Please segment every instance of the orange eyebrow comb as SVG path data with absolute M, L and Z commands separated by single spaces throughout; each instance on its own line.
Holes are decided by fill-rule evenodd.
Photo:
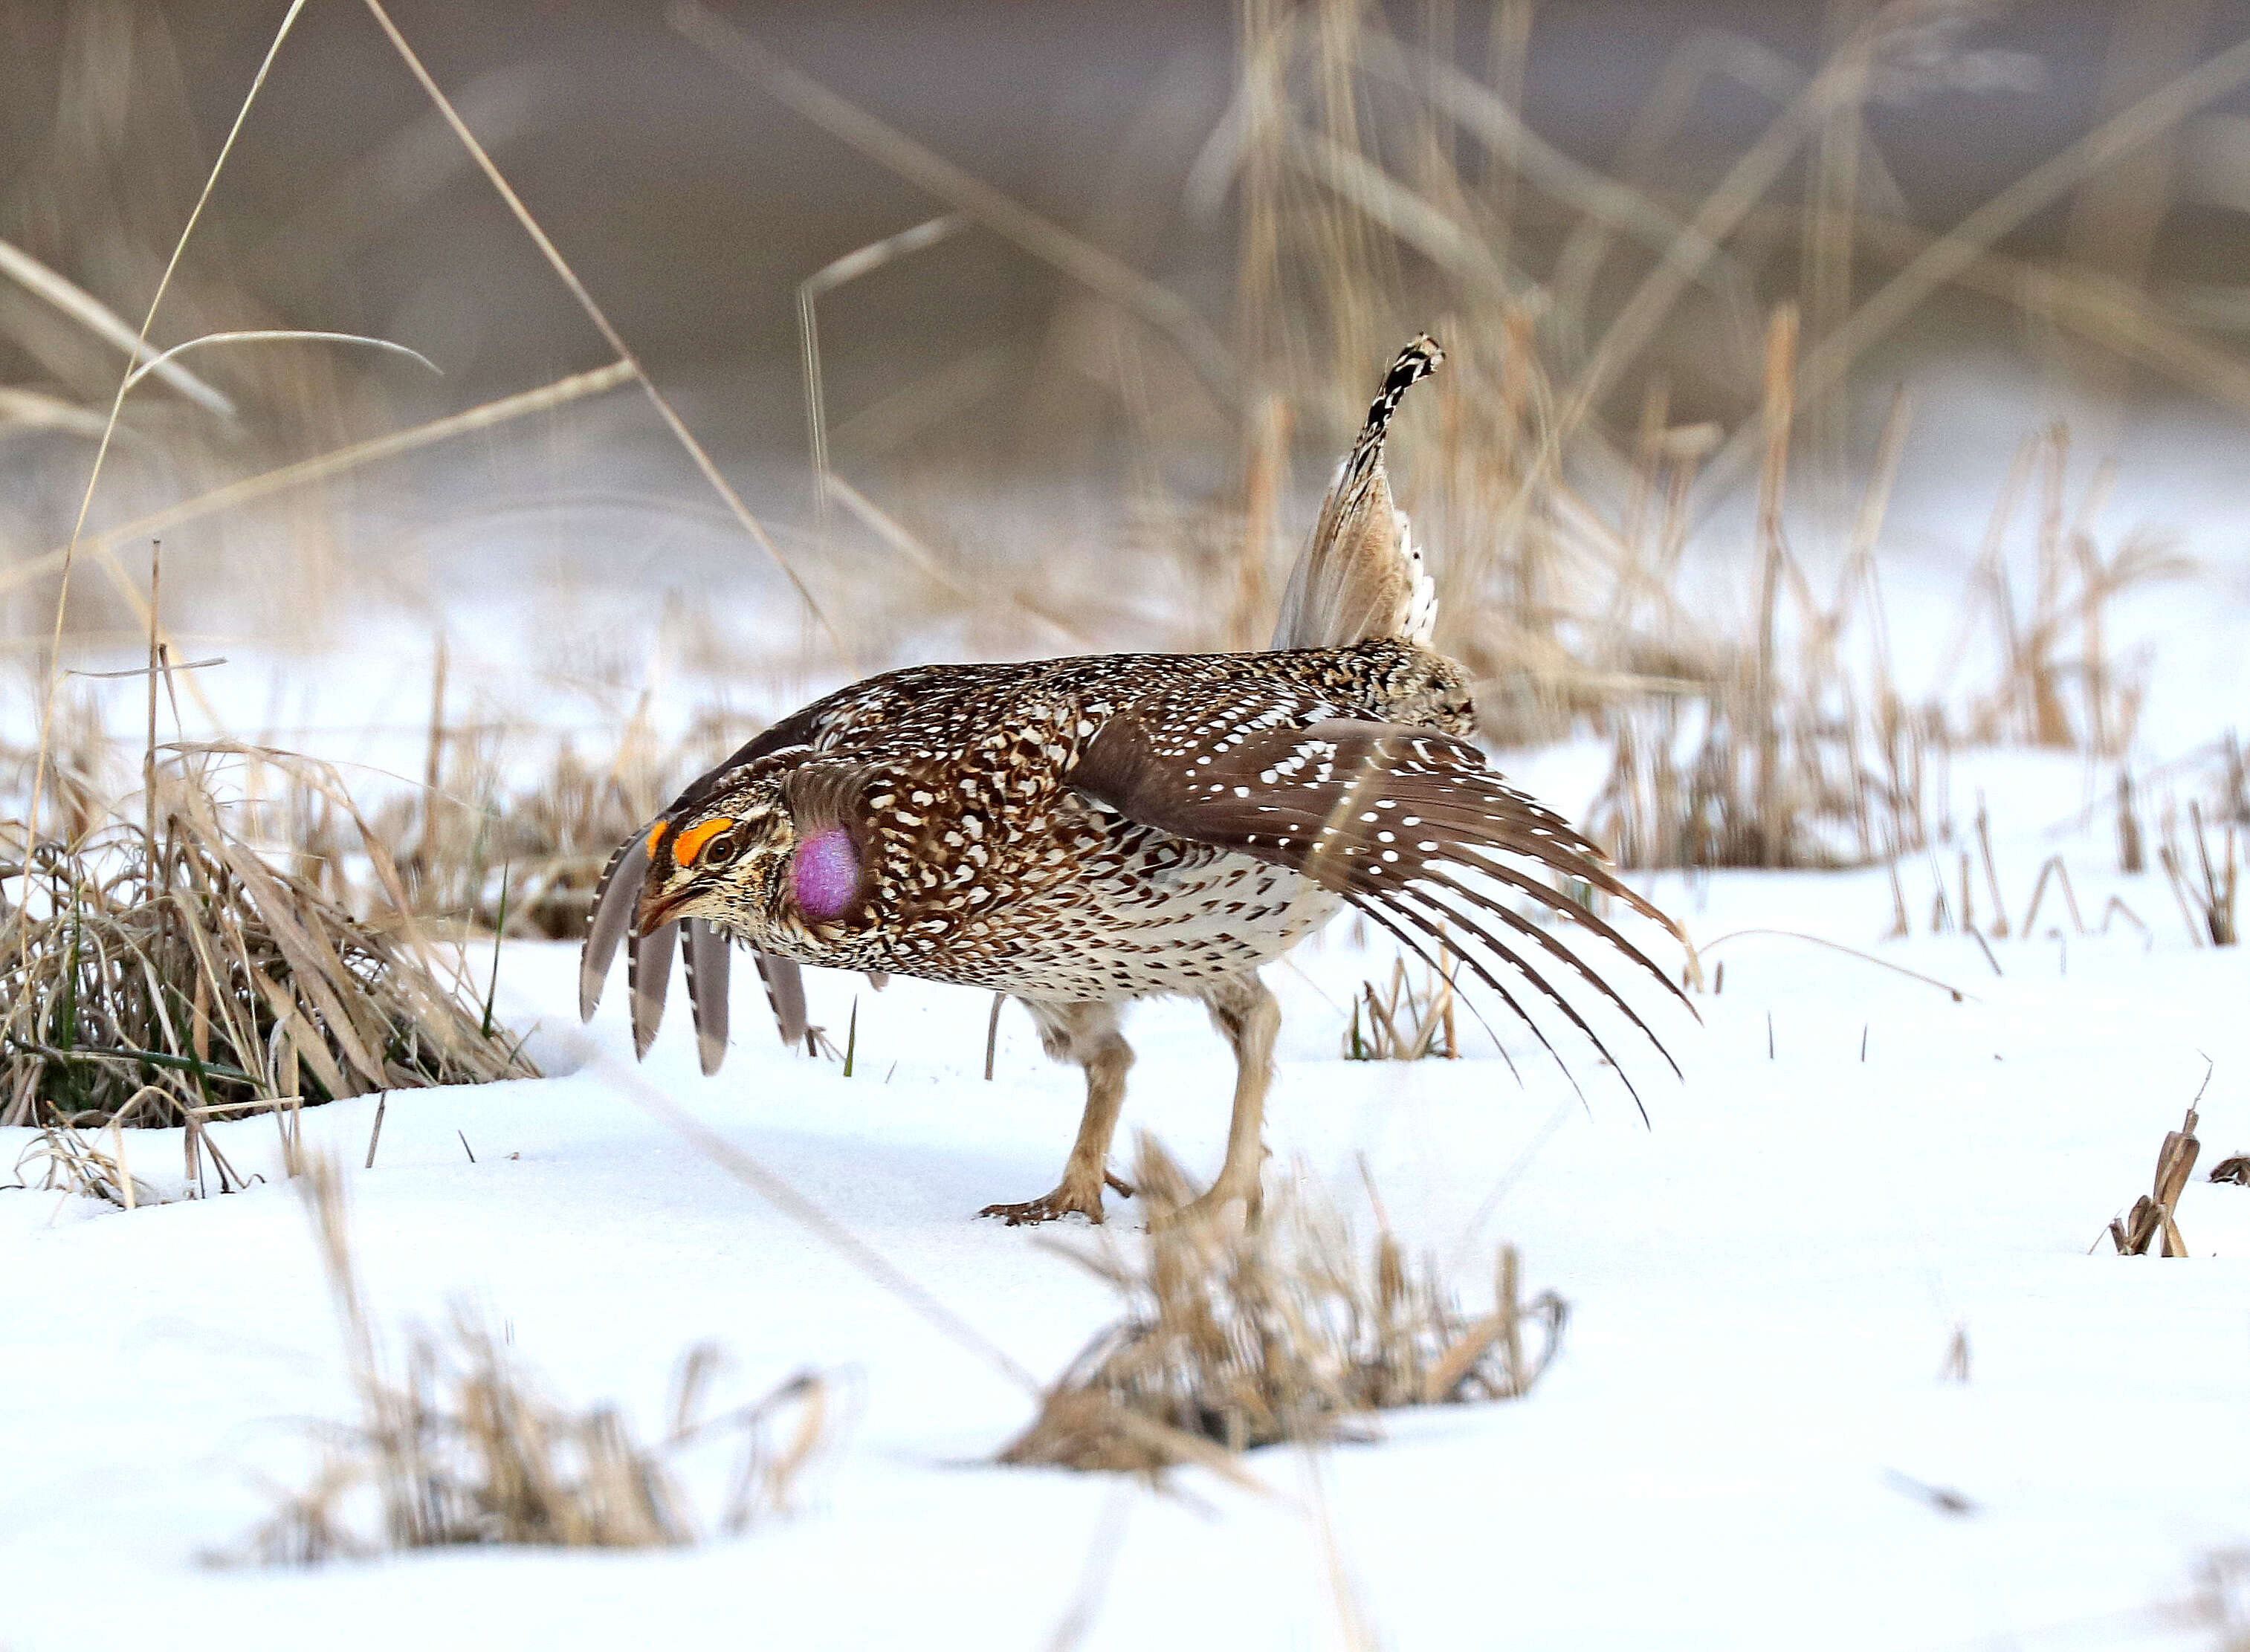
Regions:
M 673 842 L 672 851 L 675 864 L 682 867 L 691 864 L 709 841 L 735 824 L 731 818 L 721 816 L 698 824 L 680 833 Z

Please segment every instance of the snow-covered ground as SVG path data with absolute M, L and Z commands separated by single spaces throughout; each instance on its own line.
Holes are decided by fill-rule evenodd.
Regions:
M 1808 931 L 1952 984 L 1950 994 L 1801 940 L 1749 934 L 1717 945 L 1724 991 L 1696 999 L 1701 1026 L 1639 990 L 1688 1077 L 1641 1077 L 1652 1123 L 1591 1063 L 1585 1105 L 1515 1036 L 1520 1085 L 1479 1035 L 1463 1062 L 1345 1063 L 1335 1002 L 1388 960 L 1356 951 L 1344 926 L 1271 974 L 1288 1009 L 1268 1135 L 1274 1178 L 1302 1167 L 1348 1192 L 1364 1154 L 1397 1228 L 1451 1265 L 1474 1308 L 1502 1240 L 1572 1306 L 1561 1357 L 1526 1401 L 1390 1416 L 1380 1443 L 1253 1455 L 1260 1497 L 1187 1471 L 1170 1490 L 986 1462 L 1031 1416 L 1026 1392 L 715 1162 L 680 1126 L 684 1118 L 757 1159 L 1032 1373 L 1052 1375 L 1113 1312 L 1104 1289 L 1031 1233 L 972 1219 L 977 1207 L 1049 1187 L 1073 1127 L 1080 1088 L 1010 1013 L 992 1083 L 982 1079 L 986 999 L 949 988 L 817 976 L 815 1016 L 839 1031 L 859 995 L 857 1075 L 780 1050 L 746 1002 L 725 1072 L 703 1080 L 680 1012 L 635 1082 L 619 991 L 590 1029 L 576 1026 L 569 948 L 511 946 L 500 1000 L 551 1075 L 542 1081 L 393 1096 L 375 1170 L 362 1172 L 374 1100 L 315 1109 L 303 1130 L 347 1165 L 354 1239 L 376 1319 L 393 1331 L 465 1298 L 487 1309 L 546 1387 L 578 1404 L 613 1396 L 652 1430 L 675 1359 L 707 1338 L 730 1349 L 742 1398 L 808 1365 L 845 1373 L 856 1415 L 795 1518 L 687 1552 L 459 1552 L 286 1572 L 205 1565 L 271 1509 L 259 1479 L 305 1474 L 304 1421 L 352 1415 L 341 1344 L 301 1205 L 287 1184 L 127 1212 L 33 1191 L 0 1193 L 0 1414 L 11 1419 L 0 1481 L 0 1648 L 48 1652 L 156 1638 L 168 1647 L 746 1645 L 1314 1648 L 1352 1645 L 1352 1621 L 1389 1647 L 1877 1649 L 2214 1644 L 2175 1612 L 2205 1556 L 2250 1540 L 2250 1191 L 2199 1179 L 2250 1139 L 2250 953 L 2192 949 L 2161 880 L 2117 878 L 2100 835 L 2049 840 L 2041 788 L 2074 806 L 2072 770 L 2018 774 L 1998 860 L 2018 920 L 2039 859 L 2062 850 L 2089 919 L 2115 889 L 2155 932 L 1994 942 L 1997 967 L 1958 934 L 1883 943 L 1892 902 L 1884 875 L 1723 877 L 1652 885 L 1704 944 L 1745 928 Z M 1203 1175 L 1217 1167 L 1229 1089 L 1225 1050 L 1191 1005 L 1142 1006 L 1127 1126 L 1152 1128 Z M 2122 1260 L 2090 1247 L 2138 1193 L 2205 1075 L 2202 1163 L 2178 1213 L 2191 1260 Z M 177 1139 L 135 1132 L 127 1143 L 136 1174 L 177 1192 Z M 278 1170 L 273 1125 L 259 1119 L 217 1132 L 238 1167 Z M 1113 1236 L 1131 1244 L 1139 1207 L 1113 1201 Z M 1908 874 L 1908 905 L 1928 913 L 1928 869 Z M 1057 1636 L 1090 1599 L 1083 1641 Z M 0 1167 L 29 1139 L 0 1132 Z
M 684 1125 L 714 1132 L 840 1222 L 1024 1371 L 1052 1376 L 1115 1311 L 1104 1289 L 1034 1235 L 971 1215 L 1053 1185 L 1081 1094 L 1011 1011 L 992 1083 L 982 1078 L 986 1000 L 966 991 L 815 974 L 815 1016 L 839 1037 L 858 994 L 856 1076 L 776 1048 L 748 989 L 725 1072 L 700 1077 L 683 1009 L 636 1070 L 618 984 L 591 1029 L 576 1026 L 571 948 L 509 946 L 499 998 L 549 1077 L 391 1097 L 375 1169 L 362 1172 L 374 1099 L 314 1110 L 303 1131 L 347 1167 L 355 1244 L 375 1316 L 394 1339 L 464 1299 L 487 1311 L 543 1387 L 574 1405 L 615 1398 L 652 1434 L 678 1358 L 705 1339 L 729 1349 L 742 1399 L 809 1365 L 841 1375 L 854 1414 L 795 1517 L 694 1551 L 647 1554 L 465 1551 L 297 1572 L 210 1566 L 310 1471 L 305 1424 L 352 1416 L 354 1398 L 321 1265 L 267 1120 L 215 1131 L 236 1166 L 270 1177 L 245 1194 L 121 1211 L 50 1194 L 0 1190 L 0 1652 L 55 1652 L 156 1636 L 169 1647 L 611 1646 L 659 1638 L 845 1647 L 1336 1647 L 2024 1649 L 2214 1643 L 2177 1610 L 2207 1555 L 2250 1545 L 2250 1191 L 2198 1179 L 2221 1156 L 2250 1150 L 2250 953 L 2193 948 L 2161 877 L 2118 878 L 2105 808 L 2113 771 L 2018 754 L 1963 754 L 1944 802 L 1957 829 L 1989 802 L 2012 940 L 1922 933 L 1957 844 L 1901 869 L 1916 936 L 1895 942 L 1886 874 L 1722 876 L 1648 885 L 1707 950 L 1700 1025 L 1643 981 L 1632 989 L 1687 1070 L 1681 1083 L 1619 1036 L 1650 1119 L 1581 1051 L 1587 1100 L 1504 1025 L 1520 1083 L 1465 1017 L 1468 1060 L 1404 1066 L 1343 1063 L 1342 1002 L 1391 961 L 1339 927 L 1270 975 L 1288 1011 L 1267 1133 L 1275 1179 L 1304 1168 L 1356 1204 L 1363 1156 L 1395 1225 L 1482 1306 L 1500 1242 L 1572 1306 L 1560 1358 L 1526 1401 L 1386 1417 L 1381 1443 L 1253 1456 L 1262 1497 L 1184 1472 L 1169 1491 L 988 1463 L 1032 1415 L 1026 1390 L 713 1160 Z M 368 608 L 308 657 L 232 633 L 181 639 L 232 663 L 199 673 L 181 732 L 242 733 L 349 764 L 355 788 L 421 771 L 434 636 L 450 637 L 452 714 L 577 732 L 597 752 L 636 710 L 671 733 L 720 696 L 768 713 L 814 690 L 756 625 L 756 568 L 693 609 L 744 653 L 782 662 L 755 683 L 693 663 L 669 580 L 706 595 L 742 555 L 723 523 L 599 537 L 601 578 L 551 549 L 559 524 L 496 543 L 488 514 L 451 539 L 409 521 L 428 608 Z M 2122 601 L 2110 646 L 2154 654 L 2136 761 L 2149 823 L 2207 777 L 2151 772 L 2236 721 L 2250 649 L 2250 502 L 2205 442 L 2145 440 L 2093 530 L 2106 555 L 2138 528 L 2188 522 L 2198 574 Z M 1903 495 L 1885 533 L 1885 589 L 1901 683 L 1935 690 L 1994 485 L 2029 416 L 1994 414 L 1971 382 L 1929 399 L 1909 467 L 1967 479 Z M 1224 1048 L 1190 1005 L 1141 1006 L 1127 1128 L 1149 1128 L 1206 1176 L 1218 1162 L 1231 1083 Z M 2202 1161 L 2178 1213 L 2190 1260 L 2120 1261 L 2096 1241 L 2150 1182 L 2159 1144 L 2202 1085 Z M 1508 758 L 1519 781 L 1582 816 L 1607 754 L 1584 744 Z M 2090 927 L 2115 893 L 2144 925 L 2079 935 L 2050 888 L 2033 939 L 2019 933 L 2040 864 L 2060 853 Z M 123 1145 L 145 1183 L 178 1194 L 176 1135 L 135 1132 Z M 1722 609 L 1750 562 L 1722 556 L 1699 588 Z M 137 684 L 109 703 L 113 729 L 139 729 Z M 1113 1200 L 1112 1238 L 1134 1244 L 1139 1207 Z M 0 1131 L 0 1181 L 31 1137 Z M 2023 582 L 2030 528 L 2008 540 Z

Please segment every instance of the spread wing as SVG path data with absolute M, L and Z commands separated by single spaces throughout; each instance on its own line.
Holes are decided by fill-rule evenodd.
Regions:
M 1617 878 L 1599 852 L 1560 816 L 1507 785 L 1471 745 L 1425 728 L 1355 720 L 1331 720 L 1296 728 L 1221 730 L 1185 740 L 1166 738 L 1127 713 L 1112 719 L 1090 740 L 1070 778 L 1076 789 L 1135 820 L 1173 835 L 1284 865 L 1334 891 L 1426 958 L 1425 944 L 1455 954 L 1555 1053 L 1502 974 L 1552 1005 L 1609 1060 L 1602 1038 L 1539 968 L 1541 964 L 1576 975 L 1618 1009 L 1671 1063 L 1671 1057 L 1630 1003 L 1584 960 L 1494 891 L 1510 891 L 1598 935 L 1687 1002 L 1669 976 L 1605 920 L 1553 887 L 1541 873 L 1577 879 L 1624 902 L 1678 935 L 1677 926 Z
M 659 1026 L 682 925 L 667 923 L 645 935 L 630 933 L 648 871 L 648 829 L 645 826 L 614 853 L 596 887 L 581 962 L 579 1003 L 582 1020 L 591 1020 L 620 945 L 627 951 L 630 1005 L 637 1055 L 645 1056 Z M 685 926 L 686 974 L 703 1072 L 714 1073 L 723 1060 L 728 1032 L 729 938 L 712 926 L 691 919 Z M 696 807 L 725 774 L 745 762 L 808 740 L 812 731 L 806 713 L 800 713 L 768 729 L 687 788 L 666 812 L 667 816 Z M 804 1037 L 808 1020 L 800 967 L 794 960 L 758 953 L 757 965 L 782 1040 L 790 1045 Z

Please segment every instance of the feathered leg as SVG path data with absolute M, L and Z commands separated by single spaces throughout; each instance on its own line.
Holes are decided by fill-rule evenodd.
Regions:
M 1129 1197 L 1133 1189 L 1107 1172 L 1108 1154 L 1122 1109 L 1133 1051 L 1120 1030 L 1117 1006 L 1101 1002 L 1050 1003 L 1019 999 L 1033 1015 L 1050 1058 L 1080 1063 L 1087 1077 L 1087 1101 L 1078 1133 L 1059 1186 L 1041 1198 L 1017 1204 L 996 1204 L 984 1208 L 979 1215 L 1001 1217 L 1011 1226 L 1038 1224 L 1074 1212 L 1098 1224 L 1104 1220 L 1102 1192 L 1106 1184 Z
M 1201 995 L 1214 1024 L 1231 1043 L 1239 1065 L 1225 1158 L 1213 1187 L 1179 1213 L 1184 1219 L 1208 1215 L 1234 1200 L 1242 1200 L 1251 1218 L 1260 1212 L 1263 1160 L 1262 1124 L 1265 1101 L 1273 1075 L 1273 1051 L 1280 1021 L 1280 1003 L 1253 970 L 1213 984 Z

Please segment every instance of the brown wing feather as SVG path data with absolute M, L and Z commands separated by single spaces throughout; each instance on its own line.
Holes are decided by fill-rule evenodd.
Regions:
M 1079 791 L 1159 830 L 1287 866 L 1340 893 L 1396 933 L 1401 924 L 1454 951 L 1546 1044 L 1546 1037 L 1486 963 L 1497 960 L 1567 1018 L 1608 1059 L 1599 1036 L 1518 947 L 1524 942 L 1564 966 L 1614 1006 L 1670 1062 L 1671 1057 L 1644 1020 L 1604 977 L 1536 925 L 1453 874 L 1454 867 L 1492 878 L 1602 938 L 1686 1002 L 1669 976 L 1605 920 L 1499 857 L 1508 855 L 1606 892 L 1679 934 L 1672 922 L 1614 875 L 1597 850 L 1557 815 L 1506 785 L 1468 744 L 1425 728 L 1341 719 L 1301 727 L 1230 732 L 1190 742 L 1166 742 L 1129 715 L 1113 718 L 1089 742 L 1070 779 Z

